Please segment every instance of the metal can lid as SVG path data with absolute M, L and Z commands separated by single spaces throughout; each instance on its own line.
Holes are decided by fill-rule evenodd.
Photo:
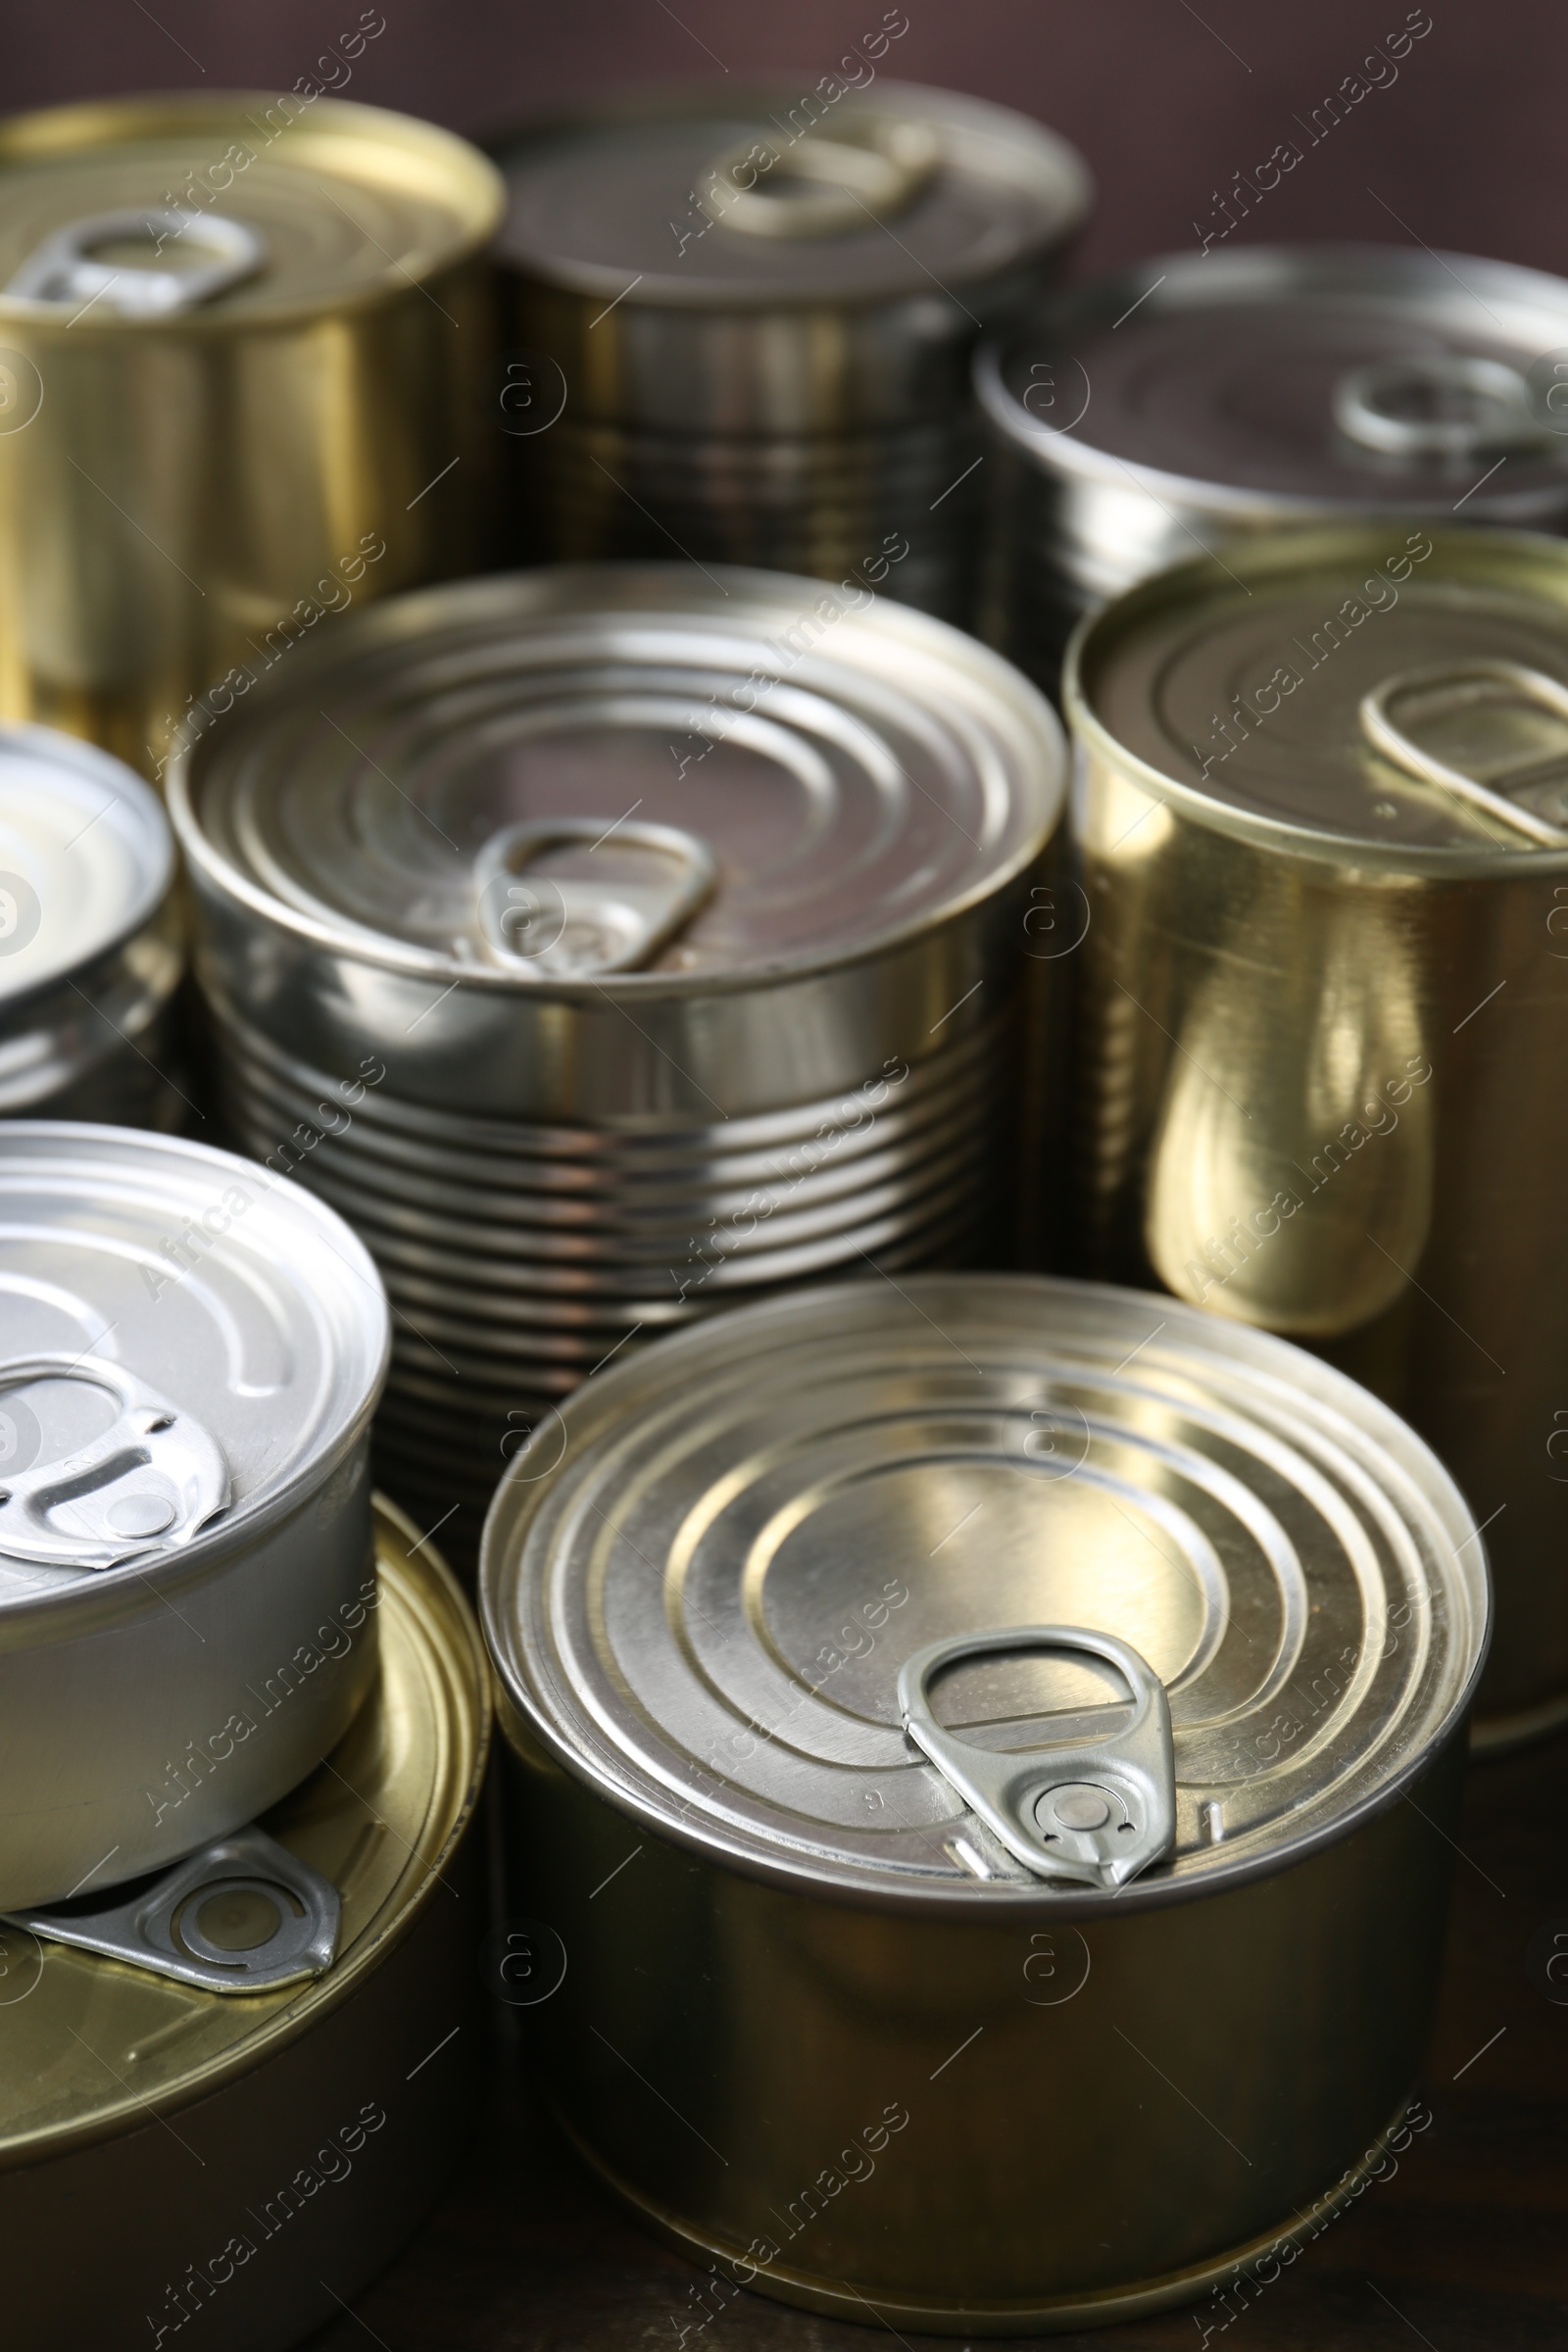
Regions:
M 449 1898 L 443 1874 L 471 1815 L 487 1756 L 489 1712 L 483 1652 L 470 1615 L 450 1574 L 431 1559 L 403 1515 L 380 1499 L 375 1506 L 376 1579 L 345 1611 L 347 1639 L 377 1639 L 379 1685 L 331 1757 L 263 1821 L 267 1834 L 335 1886 L 343 1905 L 337 1959 L 316 1982 L 233 1998 L 105 1959 L 0 1921 L 0 2170 L 38 2163 L 208 2098 L 323 2024 L 394 1950 L 428 1901 Z M 412 2015 L 407 2065 L 416 2065 L 443 2030 Z
M 269 919 L 343 954 L 448 983 L 576 992 L 703 989 L 720 979 L 822 966 L 910 936 L 989 896 L 1035 859 L 1061 810 L 1065 763 L 1060 729 L 1043 699 L 1007 664 L 956 630 L 878 596 L 858 579 L 840 585 L 735 569 L 603 564 L 543 570 L 416 593 L 346 618 L 326 643 L 299 651 L 171 770 L 170 809 L 197 877 Z
M 174 851 L 167 816 L 156 794 L 121 760 L 71 736 L 40 726 L 0 727 L 0 1006 L 76 972 L 138 931 L 162 904 L 173 878 Z
M 1525 521 L 1544 501 L 1555 511 L 1568 496 L 1568 280 L 1511 265 L 1401 248 L 1302 246 L 1166 256 L 1057 299 L 981 359 L 977 383 L 991 417 L 1049 470 L 1163 494 L 1218 512 L 1310 508 L 1449 511 L 1464 492 L 1485 516 Z
M 0 1617 L 24 1618 L 67 1590 L 125 1581 L 141 1592 L 147 1568 L 212 1562 L 327 1480 L 362 1435 L 384 1379 L 390 1337 L 384 1293 L 369 1254 L 334 1212 L 266 1167 L 203 1145 L 137 1131 L 61 1122 L 0 1121 Z
M 1066 701 L 1074 731 L 1158 798 L 1203 809 L 1210 821 L 1292 841 L 1309 854 L 1331 840 L 1403 863 L 1495 870 L 1498 857 L 1560 858 L 1568 843 L 1568 548 L 1547 536 L 1474 530 L 1424 531 L 1396 520 L 1259 535 L 1143 582 L 1083 626 L 1069 656 Z
M 1065 141 L 1015 112 L 944 90 L 877 81 L 863 59 L 861 78 L 826 74 L 810 88 L 780 80 L 758 88 L 677 88 L 537 122 L 499 146 L 510 198 L 499 253 L 526 275 L 590 296 L 677 309 L 811 303 L 869 304 L 971 288 L 1041 261 L 1077 231 L 1093 198 L 1088 168 Z
M 316 311 L 407 288 L 477 250 L 494 231 L 505 199 L 499 175 L 479 152 L 449 131 L 390 112 L 326 98 L 313 82 L 306 92 L 172 93 L 69 106 L 13 118 L 0 125 L 0 319 L 68 323 L 78 336 L 174 322 L 193 329 Z
M 901 1908 L 1098 1901 L 1020 1868 L 902 1729 L 900 1682 L 930 1645 L 1007 1630 L 1075 1627 L 1133 1648 L 1167 1693 L 1175 1755 L 1173 1855 L 1116 1892 L 1122 1907 L 1182 1898 L 1287 1863 L 1392 1800 L 1460 1724 L 1486 1648 L 1488 1579 L 1472 1515 L 1435 1456 L 1396 1415 L 1346 1377 L 1280 1340 L 1141 1294 L 1044 1278 L 937 1275 L 819 1291 L 732 1313 L 591 1380 L 537 1431 L 500 1488 L 484 1535 L 480 1603 L 504 1702 L 564 1766 L 636 1823 L 750 1874 Z M 997 1765 L 1022 1751 L 1128 1737 L 1125 1683 L 1106 1657 L 998 1646 L 936 1684 L 936 1720 Z M 1077 1835 L 1106 1833 L 1093 1769 L 1061 1817 Z

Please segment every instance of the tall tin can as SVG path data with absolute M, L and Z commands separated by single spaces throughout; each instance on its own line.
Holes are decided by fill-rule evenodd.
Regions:
M 394 1369 L 380 1422 L 384 1482 L 429 1523 L 464 1506 L 442 1541 L 468 1557 L 504 1460 L 555 1402 L 612 1353 L 759 1291 L 839 1272 L 958 1261 L 1006 1243 L 1023 1013 L 1054 967 L 1030 961 L 1025 926 L 1063 804 L 1065 750 L 1049 706 L 1015 671 L 957 631 L 867 592 L 730 569 L 708 582 L 690 566 L 582 566 L 447 587 L 347 622 L 173 770 L 170 805 L 193 881 L 199 980 L 218 1027 L 226 1111 L 248 1151 L 337 1206 L 376 1255 L 394 1303 Z
M 1343 514 L 1563 530 L 1568 524 L 1568 280 L 1510 265 L 1399 247 L 1311 245 L 1168 255 L 1057 298 L 978 355 L 975 380 L 987 426 L 994 522 L 985 632 L 1054 693 L 1065 641 L 1081 613 L 1145 577 L 1230 538 Z
M 374 1266 L 347 1227 L 319 1203 L 229 1152 L 127 1129 L 23 1120 L 0 1122 L 0 1910 L 57 1899 L 164 1864 L 249 1819 L 295 1785 L 349 1724 L 374 1679 L 374 1648 L 347 1627 L 370 1569 L 369 1421 L 386 1371 L 387 1308 Z
M 835 578 L 907 549 L 896 572 L 878 571 L 889 593 L 961 624 L 972 618 L 983 477 L 967 366 L 979 330 L 1014 318 L 1054 275 L 1092 200 L 1089 173 L 1071 147 L 1024 117 L 962 95 L 880 80 L 870 55 L 808 87 L 781 80 L 754 89 L 710 85 L 629 96 L 528 125 L 494 146 L 508 180 L 509 213 L 500 240 L 508 344 L 498 395 L 515 451 L 518 551 L 550 559 L 690 557 Z
M 62 725 L 156 775 L 175 741 L 199 733 L 320 621 L 353 602 L 475 567 L 490 500 L 480 390 L 491 331 L 483 248 L 501 215 L 500 179 L 478 152 L 436 126 L 326 97 L 310 82 L 296 93 L 172 94 L 67 106 L 0 123 L 0 716 Z
M 266 1816 L 261 1858 L 238 1884 L 216 1855 L 175 1925 L 175 1943 L 243 1969 L 280 1918 L 324 1882 L 336 1923 L 330 1964 L 310 1979 L 226 1994 L 145 1960 L 138 1964 L 55 1939 L 80 1924 L 0 1922 L 0 2215 L 10 2325 L 32 2352 L 138 2344 L 282 2352 L 354 2300 L 426 2212 L 473 2128 L 484 2072 L 476 1949 L 484 1929 L 472 1822 L 488 1747 L 489 1698 L 478 1633 L 453 1581 L 398 1513 L 376 1506 L 376 1575 L 358 1621 L 376 1630 L 380 1671 L 363 1713 L 298 1789 Z M 91 2215 L 91 2259 L 82 2255 L 83 2215 Z
M 1568 1533 L 1568 1293 L 1558 1281 L 1558 1170 L 1568 1138 L 1568 549 L 1545 536 L 1408 530 L 1395 522 L 1248 541 L 1146 582 L 1083 628 L 1068 660 L 1066 695 L 1080 759 L 1074 853 L 1091 918 L 1081 952 L 1071 1112 L 1076 1264 L 1123 1279 L 1161 1282 L 1182 1298 L 1318 1348 L 1404 1412 L 1451 1469 L 1490 1536 L 1499 1614 L 1477 1737 L 1509 1740 L 1568 1718 L 1568 1598 L 1557 1567 Z
M 47 1116 L 173 1129 L 194 1108 L 178 1080 L 172 1006 L 182 966 L 182 928 L 174 896 L 174 847 L 158 796 L 120 761 L 54 729 L 0 727 L 0 1116 Z
M 533 2052 L 555 2109 L 596 2172 L 711 2273 L 707 2295 L 749 2287 L 838 2316 L 972 2337 L 1102 2325 L 1194 2297 L 1244 2261 L 1279 2270 L 1383 2159 L 1420 2061 L 1438 1973 L 1467 1710 L 1486 1642 L 1488 1581 L 1473 1518 L 1433 1454 L 1389 1409 L 1292 1346 L 1154 1297 L 1037 1278 L 923 1276 L 767 1302 L 676 1338 L 591 1382 L 564 1407 L 564 1447 L 536 1441 L 501 1486 L 486 1531 L 481 1586 L 530 1910 L 562 1939 L 567 1965 Z

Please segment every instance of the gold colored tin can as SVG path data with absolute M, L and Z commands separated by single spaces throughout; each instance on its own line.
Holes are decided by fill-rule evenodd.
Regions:
M 147 2344 L 280 2352 L 350 2303 L 424 2213 L 471 2129 L 480 2076 L 482 2025 L 474 1951 L 482 1928 L 476 1846 L 468 1835 L 488 1750 L 489 1691 L 476 1628 L 450 1575 L 394 1508 L 377 1505 L 379 1687 L 346 1738 L 262 1826 L 295 1859 L 325 1875 L 342 1901 L 336 1960 L 313 1982 L 251 1994 L 221 1994 L 0 1924 L 0 2217 L 9 2327 L 32 2352 Z M 217 1929 L 240 1954 L 242 1911 L 232 1902 Z
M 305 93 L 171 94 L 64 107 L 0 123 L 0 717 L 47 722 L 88 737 L 155 776 L 174 744 L 200 734 L 326 615 L 368 598 L 476 567 L 484 541 L 486 435 L 475 389 L 488 354 L 488 280 L 480 252 L 501 217 L 502 182 L 478 151 L 434 125 L 320 96 Z
M 1481 1696 L 1480 1744 L 1513 1741 L 1568 1718 L 1568 1595 L 1559 1569 L 1568 1524 L 1568 1294 L 1561 1280 L 1560 1175 L 1568 1141 L 1568 550 L 1525 534 L 1426 530 L 1403 519 L 1262 537 L 1159 575 L 1084 624 L 1069 655 L 1065 694 L 1079 752 L 1075 852 L 1090 923 L 1081 951 L 1072 1117 L 1077 1265 L 1144 1284 L 1312 1346 L 1404 1412 L 1446 1463 L 1485 1528 L 1498 1591 L 1496 1636 Z

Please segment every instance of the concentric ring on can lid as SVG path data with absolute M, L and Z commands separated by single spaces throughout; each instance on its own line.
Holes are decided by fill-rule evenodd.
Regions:
M 114 1611 L 121 1587 L 145 1604 L 144 1569 L 156 1561 L 161 1579 L 206 1573 L 216 1554 L 242 1544 L 288 1509 L 304 1487 L 328 1493 L 332 1472 L 362 1438 L 386 1374 L 390 1325 L 381 1282 L 368 1251 L 334 1212 L 266 1167 L 200 1144 L 112 1127 L 22 1120 L 0 1124 L 0 1615 L 35 1612 L 57 1600 L 79 1611 L 86 1578 Z
M 577 292 L 670 309 L 826 302 L 858 305 L 917 296 L 933 299 L 1024 267 L 1067 241 L 1088 212 L 1094 189 L 1084 163 L 1066 142 L 1019 113 L 953 92 L 882 80 L 861 61 L 864 75 L 822 74 L 748 88 L 690 86 L 615 98 L 584 112 L 549 117 L 494 143 L 506 175 L 510 207 L 498 245 L 502 259 L 529 275 Z M 889 123 L 936 148 L 934 168 L 908 175 L 906 190 L 879 209 L 874 180 L 854 159 L 869 155 Z M 844 206 L 823 217 L 827 233 L 756 234 L 755 215 L 767 203 L 788 212 L 797 189 L 819 191 L 836 178 L 827 158 L 842 149 Z
M 79 970 L 140 930 L 163 901 L 173 878 L 174 848 L 167 818 L 155 793 L 125 765 L 106 753 L 53 729 L 27 725 L 0 728 L 0 1005 Z
M 896 1688 L 903 1663 L 939 1640 L 1019 1626 L 1078 1626 L 1131 1644 L 1167 1688 L 1175 1749 L 1175 1855 L 1116 1893 L 1121 1906 L 1170 1901 L 1284 1865 L 1392 1801 L 1461 1724 L 1484 1654 L 1490 1597 L 1479 1536 L 1458 1491 L 1420 1439 L 1360 1387 L 1286 1343 L 1142 1294 L 1040 1278 L 935 1275 L 820 1291 L 736 1312 L 586 1383 L 508 1472 L 487 1522 L 480 1581 L 484 1623 L 507 1701 L 555 1758 L 636 1823 L 754 1875 L 898 1907 L 1097 1901 L 1022 1870 L 905 1738 Z M 970 1659 L 934 1685 L 937 1720 L 993 1751 L 1107 1738 L 1127 1719 L 1126 1688 L 1112 1669 L 1080 1655 L 1042 1651 Z
M 1040 695 L 1008 664 L 959 632 L 863 588 L 733 568 L 607 564 L 554 568 L 416 593 L 345 619 L 171 766 L 170 810 L 197 878 L 289 931 L 372 964 L 466 986 L 564 993 L 706 991 L 729 981 L 826 967 L 913 937 L 990 896 L 1038 858 L 1062 807 L 1065 760 L 1058 724 Z M 633 959 L 564 955 L 602 905 L 608 943 Z
M 977 358 L 976 390 L 995 425 L 1052 471 L 1122 491 L 1146 487 L 1239 518 L 1300 512 L 1428 509 L 1446 515 L 1463 491 L 1478 497 L 1481 515 L 1525 522 L 1560 511 L 1568 492 L 1568 280 L 1509 264 L 1397 248 L 1323 245 L 1169 255 L 1054 299 Z M 1483 489 L 1479 479 L 1502 453 L 1508 465 Z

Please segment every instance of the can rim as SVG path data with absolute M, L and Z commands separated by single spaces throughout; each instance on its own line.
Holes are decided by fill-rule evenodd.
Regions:
M 609 130 L 665 119 L 673 108 L 717 117 L 811 91 L 818 76 L 803 73 L 801 81 L 756 77 L 728 86 L 678 75 L 612 91 L 596 102 L 549 108 L 479 135 L 478 146 L 500 170 L 504 193 L 503 223 L 511 206 L 505 163 L 530 143 L 595 129 Z M 875 107 L 944 107 L 951 118 L 966 117 L 976 128 L 1009 139 L 1016 154 L 1032 153 L 1043 185 L 1054 201 L 1054 217 L 1005 265 L 1014 270 L 1062 250 L 1080 233 L 1098 198 L 1097 184 L 1085 158 L 1065 137 L 1021 111 L 967 93 L 913 81 L 878 81 L 874 100 L 867 85 L 864 101 Z M 628 307 L 679 313 L 765 313 L 824 309 L 861 312 L 890 309 L 923 297 L 913 288 L 858 294 L 825 288 L 764 289 L 739 296 L 722 284 L 664 285 L 656 279 Z M 504 228 L 495 254 L 499 269 L 516 277 L 593 299 L 626 296 L 625 270 L 588 262 L 514 256 L 506 250 Z M 988 269 L 956 282 L 972 286 L 997 273 Z
M 874 1875 L 831 1877 L 809 1859 L 798 1860 L 781 1839 L 771 1851 L 690 1824 L 686 1815 L 663 1811 L 629 1778 L 616 1778 L 556 1729 L 517 1672 L 523 1637 L 505 1620 L 516 1588 L 517 1552 L 507 1504 L 519 1485 L 545 1482 L 550 1471 L 523 1480 L 526 1446 L 514 1455 L 497 1487 L 483 1529 L 478 1571 L 478 1612 L 491 1664 L 498 1721 L 515 1754 L 516 1727 L 581 1787 L 653 1836 L 696 1854 L 711 1866 L 841 1907 L 931 1921 L 1062 1917 L 1075 1921 L 1158 1909 L 1221 1895 L 1298 1864 L 1353 1833 L 1402 1798 L 1464 1733 L 1491 1646 L 1494 1618 L 1491 1574 L 1482 1533 L 1458 1485 L 1427 1443 L 1391 1408 L 1344 1375 L 1306 1355 L 1305 1362 L 1334 1386 L 1356 1390 L 1358 1410 L 1393 1441 L 1406 1472 L 1418 1465 L 1428 1494 L 1468 1531 L 1458 1549 L 1474 1546 L 1480 1578 L 1480 1615 L 1471 1664 L 1441 1718 L 1377 1788 L 1305 1834 L 1185 1879 L 1138 1878 L 1116 1891 L 1006 1882 L 909 1885 Z M 1169 1296 L 1103 1283 L 1032 1276 L 1035 1284 L 1068 1289 L 1080 1299 L 1136 1300 L 1201 1331 L 1220 1324 L 1234 1347 L 1299 1379 L 1304 1349 L 1276 1335 L 1204 1312 Z M 708 1336 L 702 1324 L 657 1341 L 638 1363 L 592 1376 L 552 1411 L 570 1443 L 566 1417 L 581 1399 L 643 1375 L 651 1353 L 662 1353 L 673 1379 L 672 1351 L 703 1347 Z M 1017 1275 L 978 1273 L 963 1278 L 980 1291 L 1015 1290 Z M 795 1294 L 790 1304 L 832 1299 L 843 1285 Z
M 31 721 L 0 724 L 0 760 L 14 746 L 55 765 L 93 777 L 129 805 L 158 854 L 148 863 L 154 869 L 119 923 L 86 957 L 45 975 L 11 995 L 0 989 L 0 1032 L 14 1015 L 59 990 L 74 977 L 113 958 L 157 916 L 173 889 L 177 862 L 174 837 L 165 807 L 154 789 L 126 763 L 102 748 L 64 731 Z
M 1039 689 L 1003 656 L 949 623 L 871 592 L 881 627 L 962 662 L 1008 702 L 1039 756 L 1018 779 L 1035 801 L 1033 818 L 1010 853 L 941 906 L 917 912 L 853 942 L 733 968 L 692 972 L 617 971 L 598 979 L 519 978 L 505 968 L 472 964 L 353 924 L 321 922 L 274 898 L 221 851 L 201 822 L 193 763 L 205 736 L 174 750 L 166 772 L 170 820 L 193 879 L 269 925 L 322 951 L 403 976 L 451 983 L 457 991 L 587 1007 L 603 1002 L 688 1000 L 753 993 L 881 959 L 961 922 L 1015 884 L 1039 859 L 1061 827 L 1067 797 L 1067 747 L 1060 720 Z M 631 563 L 556 564 L 425 588 L 384 600 L 350 618 L 334 639 L 309 649 L 293 679 L 307 677 L 384 640 L 410 637 L 466 608 L 499 605 L 517 584 L 546 582 L 566 592 L 558 613 L 618 611 L 606 594 L 681 576 L 682 565 Z M 819 597 L 832 587 L 820 579 L 737 565 L 713 566 L 714 581 L 775 597 L 785 588 Z M 689 590 L 690 604 L 664 608 L 627 603 L 623 610 L 637 619 L 702 618 L 722 609 Z
M 471 258 L 490 242 L 506 213 L 506 187 L 498 169 L 473 143 L 437 123 L 393 109 L 322 96 L 311 102 L 310 120 L 349 137 L 393 134 L 448 163 L 456 189 L 460 171 L 469 185 L 457 193 L 466 217 L 444 249 L 417 256 L 417 267 L 376 276 L 361 286 L 305 296 L 250 312 L 189 310 L 176 318 L 151 321 L 96 309 L 79 322 L 91 341 L 151 334 L 205 337 L 266 332 L 306 319 L 378 307 Z M 273 106 L 284 92 L 234 88 L 205 92 L 177 89 L 75 101 L 0 118 L 0 175 L 10 164 L 56 153 L 56 132 L 68 135 L 74 122 L 85 134 L 97 123 L 153 133 L 163 124 L 199 126 L 205 119 L 229 129 L 247 105 Z M 64 330 L 66 323 L 41 315 L 35 304 L 10 301 L 0 288 L 0 324 L 48 334 Z
M 1052 298 L 1026 321 L 989 336 L 978 346 L 973 363 L 973 386 L 983 416 L 1008 450 L 1033 457 L 1043 472 L 1071 475 L 1098 486 L 1154 492 L 1214 512 L 1239 524 L 1353 514 L 1394 519 L 1449 512 L 1442 497 L 1368 501 L 1348 509 L 1344 497 L 1306 492 L 1260 490 L 1181 473 L 1116 455 L 1069 430 L 1029 429 L 1002 370 L 1023 332 L 1138 301 L 1170 276 L 1209 283 L 1226 274 L 1262 281 L 1271 268 L 1303 278 L 1315 268 L 1366 269 L 1369 256 L 1407 255 L 1404 248 L 1330 241 L 1305 245 L 1250 244 L 1219 257 L 1200 281 L 1196 273 L 1211 257 L 1170 252 Z M 1543 270 L 1446 250 L 1432 257 L 1448 274 L 1456 265 L 1508 280 L 1506 289 L 1521 299 L 1555 297 L 1568 342 L 1568 282 Z M 1568 502 L 1567 479 L 1557 490 L 1495 491 L 1486 503 L 1489 510 L 1536 511 L 1545 496 Z
M 1189 819 L 1261 849 L 1290 852 L 1305 861 L 1353 865 L 1385 875 L 1429 874 L 1466 880 L 1568 874 L 1568 850 L 1530 845 L 1506 850 L 1378 842 L 1356 834 L 1332 832 L 1212 798 L 1125 746 L 1099 714 L 1085 688 L 1084 672 L 1097 633 L 1118 624 L 1141 605 L 1179 601 L 1198 582 L 1207 583 L 1215 556 L 1206 553 L 1152 574 L 1078 620 L 1063 660 L 1062 707 L 1074 744 L 1118 767 L 1158 802 L 1174 804 Z M 1289 571 L 1362 546 L 1378 529 L 1375 517 L 1347 522 L 1289 525 L 1225 545 L 1258 572 Z M 1457 527 L 1430 535 L 1434 552 L 1447 547 L 1496 559 L 1541 560 L 1545 550 L 1555 549 L 1564 562 L 1564 618 L 1568 621 L 1568 548 L 1552 535 L 1500 528 Z

